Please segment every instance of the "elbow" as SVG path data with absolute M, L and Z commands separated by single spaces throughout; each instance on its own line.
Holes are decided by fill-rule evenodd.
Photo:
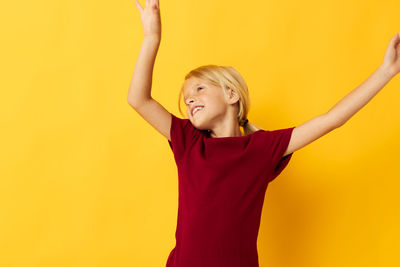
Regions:
M 330 126 L 331 124 L 331 128 L 334 129 L 339 127 L 343 125 L 345 123 L 342 120 L 338 119 L 338 117 L 333 114 L 329 112 L 325 114 L 328 119 L 329 123 Z
M 152 99 L 150 98 L 142 99 L 134 98 L 130 96 L 128 96 L 127 99 L 128 104 L 134 108 L 136 108 L 140 106 L 144 103 L 145 103 Z
M 131 96 L 133 95 L 128 94 L 127 99 L 127 103 L 131 106 L 133 107 L 137 106 L 138 100 L 137 102 L 137 97 Z
M 136 108 L 138 105 L 137 101 L 132 100 L 131 98 L 127 98 L 127 102 L 131 107 Z
M 132 100 L 128 97 L 127 99 L 127 103 L 131 106 L 133 106 L 133 104 Z
M 131 106 L 133 107 L 134 105 L 132 100 L 128 97 L 127 99 L 127 103 Z
M 344 122 L 338 122 L 335 124 L 335 128 L 338 128 L 344 125 L 346 123 Z

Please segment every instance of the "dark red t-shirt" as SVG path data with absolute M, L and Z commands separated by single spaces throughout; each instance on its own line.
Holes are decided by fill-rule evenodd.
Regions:
M 181 119 L 171 113 L 172 119 L 169 144 L 173 152 L 178 172 L 178 186 L 179 190 L 177 227 L 175 232 L 176 244 L 168 256 L 166 267 L 258 267 L 257 239 L 260 222 L 261 212 L 268 183 L 278 176 L 288 163 L 293 153 L 282 157 L 289 143 L 294 127 L 270 131 L 260 130 L 246 136 L 224 137 L 213 138 L 209 136 L 205 130 L 197 130 L 188 119 Z

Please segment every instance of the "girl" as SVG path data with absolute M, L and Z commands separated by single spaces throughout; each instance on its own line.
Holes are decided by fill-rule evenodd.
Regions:
M 267 131 L 263 130 L 248 122 L 249 100 L 248 89 L 242 77 L 234 68 L 226 66 L 208 65 L 197 68 L 186 75 L 179 97 L 183 95 L 187 110 L 188 119 L 181 119 L 172 114 L 151 97 L 152 70 L 161 38 L 160 8 L 158 0 L 146 0 L 145 9 L 135 0 L 140 13 L 145 37 L 141 48 L 132 79 L 128 96 L 128 103 L 149 123 L 158 131 L 167 138 L 173 152 L 178 171 L 179 193 L 179 200 L 177 226 L 175 234 L 176 244 L 170 253 L 166 263 L 166 267 L 258 267 L 257 238 L 263 201 L 268 183 L 278 176 L 288 163 L 294 151 L 303 147 L 342 125 L 376 95 L 400 70 L 400 50 L 398 46 L 400 38 L 397 33 L 390 41 L 383 62 L 367 80 L 342 99 L 326 113 L 317 116 L 296 127 Z

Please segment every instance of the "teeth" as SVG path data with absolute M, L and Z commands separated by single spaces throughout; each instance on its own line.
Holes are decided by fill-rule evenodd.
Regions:
M 203 108 L 204 107 L 196 107 L 193 111 L 193 115 L 199 110 Z

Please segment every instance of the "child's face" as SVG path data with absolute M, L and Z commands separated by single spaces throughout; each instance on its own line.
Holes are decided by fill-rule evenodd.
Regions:
M 185 81 L 184 92 L 184 98 L 187 109 L 187 113 L 188 117 L 192 123 L 197 129 L 204 130 L 212 129 L 217 122 L 225 119 L 230 101 L 221 88 L 221 87 L 213 85 L 203 80 L 193 77 L 192 77 Z M 195 106 L 201 106 L 202 108 L 196 111 Z

